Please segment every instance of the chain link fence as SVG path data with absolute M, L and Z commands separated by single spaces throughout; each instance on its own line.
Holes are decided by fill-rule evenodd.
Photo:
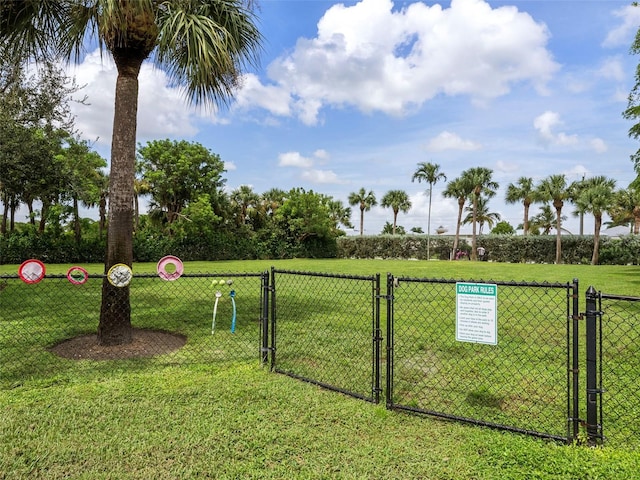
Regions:
M 379 337 L 379 298 L 375 295 L 379 290 L 379 276 L 353 276 L 300 272 L 273 269 L 271 282 L 273 290 L 272 311 L 272 367 L 275 371 L 373 402 L 379 402 Z
M 569 301 L 573 286 L 569 284 L 550 284 L 482 282 L 483 285 L 495 285 L 495 312 L 482 310 L 482 304 L 473 303 L 479 318 L 490 314 L 485 326 L 479 325 L 474 333 L 480 341 L 460 341 L 457 322 L 458 308 L 456 281 L 420 279 L 389 276 L 388 287 L 393 299 L 393 311 L 388 320 L 388 348 L 387 402 L 389 407 L 423 413 L 547 437 L 565 440 L 570 436 L 568 420 L 573 405 L 568 373 L 572 349 L 572 326 Z M 487 328 L 497 328 L 495 344 L 481 342 Z
M 177 365 L 188 363 L 208 363 L 221 360 L 257 361 L 261 357 L 262 324 L 266 322 L 265 302 L 268 277 L 266 273 L 185 274 L 175 281 L 165 281 L 155 275 L 135 275 L 130 285 L 131 322 L 134 329 L 132 342 L 121 349 L 107 349 L 96 344 L 99 321 L 103 275 L 93 275 L 83 284 L 72 284 L 65 275 L 47 275 L 40 283 L 26 284 L 16 276 L 0 276 L 0 386 L 15 386 L 31 379 L 52 377 L 86 370 L 98 372 L 118 367 L 110 362 L 100 361 L 108 359 L 118 362 L 136 362 L 140 364 Z M 135 360 L 125 360 L 120 357 L 139 357 Z M 148 337 L 146 342 L 141 341 L 144 334 Z
M 607 294 L 599 294 L 599 309 L 600 313 L 598 342 L 599 362 L 598 382 L 601 393 L 600 412 L 602 431 L 606 443 L 640 447 L 640 426 L 637 421 L 640 417 L 640 396 L 638 392 L 640 381 L 640 297 L 632 297 Z
M 31 382 L 52 382 L 77 375 L 99 375 L 123 369 L 200 364 L 222 361 L 268 362 L 275 371 L 372 402 L 378 402 L 385 386 L 387 407 L 567 441 L 579 438 L 580 429 L 609 444 L 640 447 L 640 402 L 637 390 L 640 379 L 640 298 L 597 293 L 597 304 L 589 306 L 591 286 L 586 296 L 586 313 L 580 313 L 585 304 L 576 283 L 473 282 L 495 286 L 495 324 L 489 317 L 479 331 L 495 341 L 460 338 L 458 284 L 464 281 L 387 276 L 385 292 L 381 292 L 380 275 L 356 276 L 275 270 L 270 272 L 186 274 L 174 281 L 165 281 L 156 275 L 135 275 L 128 289 L 134 340 L 120 350 L 98 346 L 97 339 L 104 275 L 93 275 L 83 284 L 73 284 L 65 275 L 48 275 L 38 283 L 24 283 L 17 275 L 0 275 L 0 388 L 11 388 Z

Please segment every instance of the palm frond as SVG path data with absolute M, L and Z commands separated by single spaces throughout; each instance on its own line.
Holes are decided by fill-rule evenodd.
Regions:
M 190 101 L 196 103 L 211 101 L 218 104 L 226 104 L 240 84 L 240 72 L 244 67 L 258 64 L 257 55 L 261 45 L 262 37 L 255 25 L 253 12 L 243 0 L 219 0 L 214 2 L 165 2 L 159 10 L 157 23 L 160 27 L 155 58 L 156 64 L 163 66 L 175 84 L 183 86 Z

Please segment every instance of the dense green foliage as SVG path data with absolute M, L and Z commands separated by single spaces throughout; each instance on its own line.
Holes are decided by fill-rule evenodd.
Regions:
M 555 237 L 547 235 L 532 235 L 524 236 L 491 234 L 478 237 L 478 247 L 484 248 L 486 252 L 485 256 L 489 261 L 515 263 L 554 263 L 556 251 Z M 341 258 L 391 258 L 408 259 L 412 258 L 422 260 L 427 258 L 427 237 L 418 235 L 402 236 L 384 236 L 342 237 L 337 239 L 338 250 L 337 255 Z M 618 238 L 600 237 L 600 263 L 612 265 L 640 264 L 640 237 L 633 235 Z M 577 264 L 590 263 L 594 244 L 594 236 L 580 236 L 562 235 L 562 263 Z M 448 260 L 454 244 L 454 236 L 431 237 L 431 258 Z M 461 259 L 468 259 L 472 247 L 463 240 L 458 249 L 466 254 Z
M 287 234 L 285 220 L 255 233 L 245 228 L 227 230 L 213 229 L 203 230 L 197 235 L 168 236 L 158 229 L 144 228 L 134 235 L 134 257 L 136 262 L 155 262 L 165 255 L 175 255 L 186 261 L 298 258 L 388 258 L 425 260 L 427 256 L 427 235 L 395 235 L 334 237 L 310 236 L 301 240 Z M 87 235 L 78 244 L 70 233 L 60 237 L 49 234 L 38 235 L 32 229 L 24 232 L 0 237 L 0 264 L 17 264 L 31 257 L 54 263 L 91 263 L 103 260 L 105 240 L 95 235 Z M 490 234 L 478 237 L 478 246 L 485 248 L 487 260 L 495 262 L 520 263 L 555 263 L 555 237 L 547 235 L 531 235 L 527 236 Z M 640 238 L 634 234 L 618 238 L 600 237 L 600 265 L 640 265 Z M 563 235 L 562 263 L 575 264 L 590 263 L 593 249 L 593 236 L 577 236 Z M 454 241 L 453 236 L 442 235 L 430 237 L 430 259 L 448 260 Z M 457 249 L 464 252 L 463 260 L 469 258 L 471 246 L 463 240 Z M 97 222 L 90 225 L 97 233 Z

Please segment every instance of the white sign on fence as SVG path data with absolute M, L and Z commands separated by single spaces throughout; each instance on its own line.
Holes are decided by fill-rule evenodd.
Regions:
M 457 282 L 456 287 L 456 341 L 497 345 L 497 285 L 491 284 Z

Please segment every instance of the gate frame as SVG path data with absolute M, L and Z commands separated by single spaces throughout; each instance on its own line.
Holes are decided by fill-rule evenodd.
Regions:
M 580 423 L 579 406 L 579 321 L 582 317 L 579 313 L 578 279 L 565 283 L 547 283 L 491 281 L 499 286 L 546 287 L 564 289 L 567 297 L 566 304 L 566 346 L 565 350 L 567 374 L 566 385 L 566 437 L 507 425 L 497 424 L 473 418 L 463 417 L 456 415 L 399 405 L 393 403 L 394 379 L 394 303 L 395 299 L 394 288 L 402 281 L 416 281 L 422 283 L 442 283 L 451 284 L 466 280 L 396 277 L 388 272 L 387 277 L 387 367 L 386 390 L 386 408 L 393 410 L 401 410 L 477 425 L 554 440 L 570 443 L 578 436 Z

